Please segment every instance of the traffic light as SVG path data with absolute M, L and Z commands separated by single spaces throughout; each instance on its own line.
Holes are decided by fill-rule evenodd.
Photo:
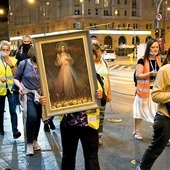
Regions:
M 157 39 L 159 36 L 159 29 L 157 29 L 159 28 L 155 29 L 155 35 Z
M 165 34 L 165 30 L 163 29 L 161 29 L 161 36 L 162 38 Z

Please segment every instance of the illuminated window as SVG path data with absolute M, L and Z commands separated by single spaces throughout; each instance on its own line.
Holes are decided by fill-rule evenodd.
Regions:
M 74 14 L 76 15 L 80 15 L 80 10 L 75 10 Z
M 104 0 L 104 7 L 108 7 L 109 5 L 108 0 Z
M 99 4 L 99 0 L 95 0 L 95 3 L 98 4 Z

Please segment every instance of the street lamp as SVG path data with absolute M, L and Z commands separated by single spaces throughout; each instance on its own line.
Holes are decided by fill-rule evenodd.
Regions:
M 0 15 L 4 15 L 4 9 L 0 9 Z
M 84 0 L 80 0 L 80 2 L 82 5 L 82 28 L 84 31 Z

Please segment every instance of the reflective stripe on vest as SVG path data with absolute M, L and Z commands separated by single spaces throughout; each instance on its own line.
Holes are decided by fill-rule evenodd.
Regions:
M 87 116 L 88 120 L 88 125 L 92 128 L 97 130 L 99 128 L 100 114 L 100 110 L 98 107 L 97 109 L 93 109 L 86 111 Z
M 0 82 L 0 95 L 6 95 L 7 89 L 8 88 L 12 94 L 12 90 L 11 90 L 14 83 L 12 70 L 11 69 L 9 66 L 6 66 L 6 70 L 2 64 L 2 62 L 0 62 L 0 66 L 2 66 L 0 69 L 1 73 L 0 71 L 0 77 L 5 77 L 7 80 L 7 84 L 5 83 Z

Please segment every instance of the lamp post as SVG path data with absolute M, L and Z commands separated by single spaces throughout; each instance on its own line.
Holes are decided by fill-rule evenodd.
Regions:
M 167 0 L 164 0 L 163 7 L 163 22 L 161 31 L 162 43 L 162 51 L 165 51 L 165 22 L 166 12 Z
M 82 28 L 84 31 L 84 0 L 80 0 L 80 2 L 82 5 Z

